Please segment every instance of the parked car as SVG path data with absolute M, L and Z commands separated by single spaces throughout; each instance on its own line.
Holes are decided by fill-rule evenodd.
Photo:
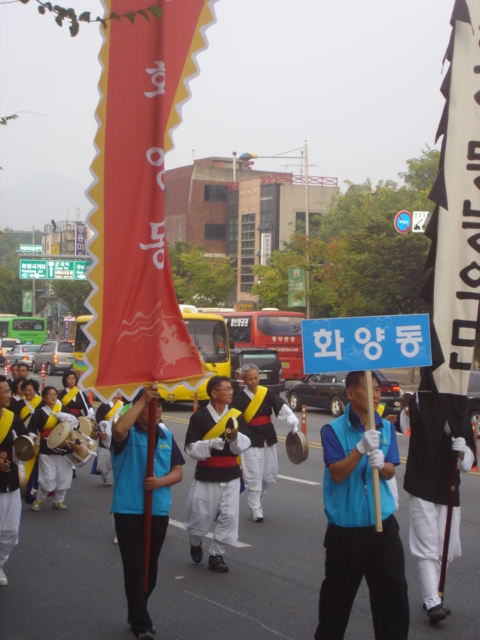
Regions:
M 16 344 L 10 351 L 8 356 L 10 360 L 10 364 L 17 364 L 21 362 L 27 364 L 28 368 L 32 370 L 32 363 L 35 353 L 40 349 L 40 345 L 26 344 Z
M 73 363 L 73 346 L 70 342 L 56 341 L 51 340 L 44 343 L 36 353 L 32 362 L 32 373 L 40 372 L 42 364 L 44 364 L 47 375 L 53 375 L 57 373 L 63 373 L 71 370 Z
M 480 438 L 480 370 L 473 370 L 470 372 L 469 383 L 466 398 L 466 416 L 468 416 L 469 421 L 476 433 L 477 438 Z
M 246 364 L 255 364 L 259 369 L 260 384 L 279 393 L 285 389 L 285 383 L 284 374 L 278 354 L 277 350 L 249 347 L 238 347 L 230 350 L 231 360 L 231 370 L 232 386 L 235 394 L 239 391 L 244 389 L 245 385 L 241 376 L 241 368 Z
M 348 371 L 313 374 L 301 381 L 295 383 L 287 393 L 287 398 L 292 411 L 300 411 L 302 405 L 328 410 L 335 417 L 342 415 L 348 402 L 346 393 L 345 380 Z M 390 381 L 376 369 L 375 373 L 379 379 L 382 394 L 381 401 L 393 410 L 400 408 L 400 401 L 402 394 L 400 386 L 397 382 Z
M 0 365 L 5 365 L 6 361 L 10 357 L 9 354 L 12 348 L 16 346 L 17 344 L 21 344 L 21 340 L 13 338 L 0 338 Z

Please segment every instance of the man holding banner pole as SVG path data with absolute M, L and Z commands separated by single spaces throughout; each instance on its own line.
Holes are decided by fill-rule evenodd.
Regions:
M 395 467 L 400 464 L 395 428 L 375 412 L 375 429 L 368 429 L 369 412 L 366 375 L 362 370 L 348 373 L 346 380 L 346 391 L 349 402 L 343 415 L 324 427 L 321 432 L 325 466 L 324 485 L 324 503 L 328 524 L 324 545 L 326 549 L 325 576 L 320 592 L 319 607 L 319 622 L 315 635 L 315 640 L 337 640 L 344 637 L 352 606 L 361 580 L 365 576 L 369 589 L 375 636 L 376 640 L 407 640 L 409 625 L 409 608 L 403 549 L 399 534 L 398 524 L 394 516 L 395 503 L 387 481 L 394 477 Z M 373 476 L 376 469 L 379 475 L 379 488 L 381 500 L 381 528 L 376 530 L 373 490 Z M 372 373 L 373 407 L 377 408 L 381 398 L 380 383 Z
M 159 425 L 162 409 L 161 401 L 156 384 L 145 388 L 142 394 L 112 427 L 112 440 L 114 483 L 114 496 L 111 510 L 114 514 L 116 531 L 123 564 L 125 588 L 128 605 L 128 621 L 136 637 L 142 640 L 152 639 L 155 631 L 147 608 L 148 600 L 156 585 L 158 560 L 168 527 L 168 517 L 171 500 L 171 486 L 183 480 L 182 466 L 185 461 L 171 433 Z M 157 403 L 154 436 L 154 449 L 155 457 L 152 475 L 146 473 L 150 406 L 152 400 Z M 145 492 L 151 492 L 151 502 L 150 550 L 146 555 L 145 536 Z M 145 589 L 145 576 L 148 572 L 148 583 Z M 145 561 L 147 554 L 149 558 L 148 566 Z

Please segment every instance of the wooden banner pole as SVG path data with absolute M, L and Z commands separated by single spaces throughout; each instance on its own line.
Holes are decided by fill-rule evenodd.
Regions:
M 145 591 L 148 591 L 149 563 L 151 536 L 152 503 L 153 499 L 153 490 L 145 490 L 144 525 L 144 548 L 145 578 L 144 585 Z M 154 461 L 155 439 L 156 422 L 157 398 L 155 397 L 150 401 L 149 408 L 149 420 L 148 439 L 147 458 L 146 477 L 152 477 L 154 474 Z
M 372 468 L 372 477 L 373 493 L 375 513 L 375 526 L 376 532 L 380 532 L 383 530 L 381 505 L 380 495 L 379 470 L 378 468 Z M 365 370 L 365 378 L 367 394 L 368 412 L 368 424 L 365 426 L 367 430 L 375 429 L 375 414 L 373 400 L 373 395 L 372 374 L 370 370 Z

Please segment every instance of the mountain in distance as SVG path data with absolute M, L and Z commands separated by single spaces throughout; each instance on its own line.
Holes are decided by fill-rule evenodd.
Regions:
M 50 223 L 52 219 L 56 221 L 66 220 L 68 210 L 68 219 L 72 221 L 76 220 L 77 208 L 79 212 L 79 220 L 84 221 L 91 208 L 90 204 L 85 194 L 86 187 L 72 178 L 57 173 L 55 174 L 40 174 L 32 177 L 20 184 L 10 188 L 0 189 L 0 228 L 8 227 L 14 230 L 23 230 L 35 227 L 36 229 L 43 230 L 44 225 Z

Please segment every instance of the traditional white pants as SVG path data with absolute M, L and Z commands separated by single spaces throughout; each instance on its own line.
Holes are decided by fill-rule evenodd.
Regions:
M 0 493 L 0 568 L 2 568 L 7 561 L 12 550 L 18 543 L 18 535 L 21 513 L 21 500 L 20 489 L 10 492 Z
M 247 492 L 247 498 L 249 509 L 261 508 L 261 498 L 266 492 L 269 486 L 277 481 L 278 471 L 277 444 L 269 446 L 265 445 L 263 448 L 257 447 L 251 447 L 241 454 L 243 478 Z
M 103 447 L 97 447 L 97 469 L 101 474 L 102 480 L 112 481 L 112 471 L 113 467 L 111 450 Z
M 65 456 L 56 455 L 40 454 L 39 459 L 39 487 L 37 493 L 37 499 L 41 501 L 45 500 L 49 492 L 54 492 L 53 498 L 55 502 L 63 502 L 67 491 L 71 487 L 72 479 L 72 465 Z
M 441 599 L 438 594 L 438 590 L 444 539 L 447 507 L 443 505 L 439 505 L 426 501 L 414 496 L 409 496 L 410 508 L 410 526 L 409 537 L 410 549 L 413 556 L 419 558 L 418 567 L 423 599 L 427 610 L 441 603 Z M 461 556 L 461 547 L 459 530 L 461 514 L 460 507 L 453 507 L 448 556 L 448 564 L 455 557 Z
M 198 546 L 204 536 L 213 528 L 213 538 L 209 551 L 210 555 L 225 555 L 226 545 L 235 545 L 238 538 L 240 479 L 236 479 L 225 483 L 216 483 L 193 480 L 187 501 L 184 524 L 189 535 L 189 541 L 192 546 Z

